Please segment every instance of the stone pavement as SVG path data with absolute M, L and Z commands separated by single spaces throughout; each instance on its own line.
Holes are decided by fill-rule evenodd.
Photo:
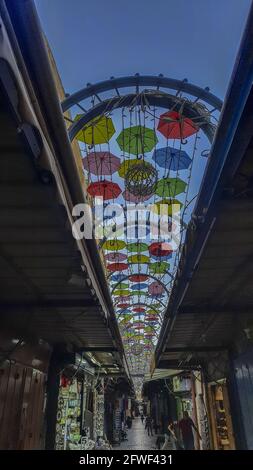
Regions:
M 157 437 L 154 433 L 153 437 L 149 437 L 145 428 L 144 422 L 143 425 L 139 417 L 132 420 L 132 428 L 127 431 L 127 436 L 128 440 L 121 442 L 120 446 L 114 447 L 114 450 L 152 450 L 156 449 L 156 441 Z

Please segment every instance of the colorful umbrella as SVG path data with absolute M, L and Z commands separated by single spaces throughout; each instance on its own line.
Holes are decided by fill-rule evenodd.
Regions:
M 148 284 L 142 283 L 138 283 L 140 284 L 135 284 L 132 286 L 131 287 L 132 290 L 142 290 L 148 287 Z
M 161 261 L 161 256 L 159 256 L 151 255 L 151 260 L 160 261 Z M 170 255 L 163 256 L 162 259 L 164 261 L 166 261 L 172 258 L 172 254 L 168 254 Z
M 117 251 L 125 248 L 126 247 L 126 243 L 122 240 L 107 240 L 103 245 L 103 249 L 114 251 Z
M 149 250 L 150 254 L 156 256 L 161 257 L 165 256 L 170 255 L 173 251 L 172 247 L 166 242 L 154 242 L 149 246 Z
M 123 309 L 117 312 L 119 313 L 117 314 L 121 315 L 124 314 L 122 315 L 129 314 L 132 312 L 128 309 Z
M 152 150 L 158 141 L 156 134 L 154 130 L 143 126 L 135 126 L 128 128 L 124 129 L 119 135 L 116 140 L 121 150 L 128 153 L 132 154 L 137 155 L 143 154 Z
M 117 198 L 121 193 L 121 189 L 117 183 L 113 183 L 109 181 L 105 180 L 104 181 L 98 182 L 90 183 L 87 189 L 87 191 L 91 196 L 96 197 L 96 196 L 103 197 L 104 200 L 109 200 Z
M 154 274 L 165 274 L 168 270 L 170 266 L 169 263 L 163 262 L 155 262 L 150 264 L 149 267 L 150 272 Z
M 140 253 L 141 252 L 148 251 L 148 245 L 145 243 L 137 242 L 135 243 L 128 243 L 127 246 L 127 250 L 130 252 L 136 252 Z
M 129 192 L 129 190 L 125 190 L 122 194 L 123 198 L 128 202 L 137 203 L 141 203 L 149 199 L 152 195 L 153 194 L 145 195 L 135 195 Z
M 134 274 L 129 276 L 129 280 L 132 282 L 141 282 L 146 281 L 149 277 L 148 275 L 144 274 Z
M 76 136 L 77 140 L 88 144 L 89 145 L 94 145 L 98 144 L 107 143 L 113 135 L 115 133 L 115 129 L 113 124 L 112 119 L 105 116 L 100 116 L 93 119 L 88 123 L 80 130 Z M 77 114 L 74 121 L 78 121 L 81 118 L 82 114 Z
M 155 281 L 150 284 L 148 289 L 149 293 L 153 296 L 155 295 L 159 295 L 165 292 L 165 290 L 163 286 L 159 283 L 156 281 Z
M 144 313 L 145 312 L 145 308 L 141 307 L 137 307 L 133 308 L 133 311 L 137 313 Z
M 159 166 L 163 168 L 169 169 L 172 171 L 177 171 L 181 170 L 188 169 L 191 163 L 191 159 L 185 151 L 171 147 L 160 148 L 155 150 L 153 154 L 152 158 L 156 163 Z
M 183 205 L 179 200 L 175 199 L 162 199 L 162 200 L 155 202 L 151 207 L 151 211 L 157 214 L 160 213 L 164 214 L 165 210 L 167 213 L 170 217 L 171 215 L 179 211 Z M 160 209 L 161 204 L 162 205 L 164 206 Z
M 117 289 L 119 290 L 115 290 L 113 294 L 115 296 L 125 296 L 125 297 L 129 296 L 130 292 L 129 290 L 125 289 Z
M 183 181 L 179 178 L 164 178 L 159 181 L 158 181 L 156 185 L 155 194 L 156 194 L 161 197 L 168 197 L 172 198 L 179 194 L 184 192 L 187 185 L 186 182 Z
M 132 255 L 128 257 L 128 262 L 134 264 L 138 264 L 140 263 L 145 264 L 149 263 L 150 259 L 149 257 L 145 255 L 138 254 L 136 255 Z
M 121 281 L 121 283 L 114 285 L 112 285 L 112 290 L 115 286 L 117 289 L 126 289 L 130 286 L 126 283 L 122 283 Z
M 107 269 L 112 272 L 121 271 L 127 270 L 128 268 L 128 264 L 124 263 L 110 263 L 112 264 L 107 264 Z
M 114 282 L 119 282 L 125 280 L 125 276 L 126 278 L 125 274 L 115 274 L 111 276 L 110 280 Z
M 117 303 L 117 308 L 123 309 L 131 306 L 130 305 L 129 303 L 119 303 L 118 305 Z
M 123 261 L 127 259 L 127 255 L 123 253 L 117 252 L 113 252 L 105 255 L 105 257 L 106 261 L 113 262 L 119 262 Z
M 119 158 L 109 152 L 105 152 L 99 151 L 101 152 L 95 152 L 89 153 L 86 157 L 82 159 L 83 167 L 84 169 L 93 174 L 98 176 L 103 175 L 111 175 L 117 171 L 118 171 L 121 162 Z
M 146 296 L 147 294 L 146 292 L 138 291 L 132 291 L 130 294 L 130 296 Z
M 116 299 L 117 301 L 122 303 L 123 302 L 129 302 L 129 297 L 127 296 L 121 296 Z
M 192 135 L 196 133 L 199 129 L 197 125 L 190 119 L 175 111 L 170 111 L 161 115 L 159 121 L 157 129 L 165 137 L 169 139 L 183 139 Z

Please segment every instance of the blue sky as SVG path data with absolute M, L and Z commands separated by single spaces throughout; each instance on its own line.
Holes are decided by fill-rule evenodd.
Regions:
M 201 86 L 209 86 L 212 92 L 223 98 L 226 90 L 249 9 L 252 0 L 84 0 L 35 0 L 43 28 L 51 45 L 66 91 L 71 93 L 82 87 L 88 82 L 94 83 L 110 77 L 138 73 L 151 74 L 163 74 L 177 79 L 185 78 Z

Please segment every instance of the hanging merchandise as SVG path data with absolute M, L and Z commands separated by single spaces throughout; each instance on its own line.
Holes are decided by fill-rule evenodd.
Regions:
M 55 446 L 56 450 L 70 450 L 77 447 L 80 443 L 81 437 L 80 423 L 81 409 L 81 382 L 77 378 L 70 380 L 62 374 L 60 381 L 61 382 L 59 390 L 58 405 L 56 429 Z

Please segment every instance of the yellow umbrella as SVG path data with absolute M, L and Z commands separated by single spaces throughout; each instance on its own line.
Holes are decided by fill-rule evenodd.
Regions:
M 114 296 L 128 296 L 130 295 L 130 291 L 129 290 L 119 289 L 117 291 L 116 289 L 113 293 Z
M 131 159 L 123 161 L 119 168 L 118 173 L 120 177 L 124 178 L 126 174 L 130 167 L 131 167 L 135 165 L 140 163 L 140 160 L 138 159 Z
M 148 263 L 150 262 L 150 258 L 148 256 L 140 254 L 135 254 L 137 255 L 132 255 L 128 257 L 128 262 L 131 263 L 135 264 L 142 263 Z
M 90 121 L 77 133 L 76 138 L 80 141 L 88 144 L 89 145 L 94 145 L 98 144 L 107 143 L 113 135 L 115 133 L 115 129 L 113 124 L 112 119 L 105 116 L 98 116 Z M 77 114 L 74 121 L 78 121 L 82 116 L 82 114 Z
M 120 250 L 125 248 L 126 247 L 126 243 L 122 240 L 117 240 L 113 239 L 115 240 L 107 240 L 103 245 L 103 249 L 114 251 Z
M 172 217 L 172 213 L 177 212 L 180 210 L 183 205 L 179 200 L 175 199 L 163 199 L 159 201 L 158 201 L 151 206 L 151 211 L 157 214 L 164 214 L 164 208 L 159 209 L 161 205 L 166 205 L 165 211 L 165 213 L 167 209 L 167 214 Z

